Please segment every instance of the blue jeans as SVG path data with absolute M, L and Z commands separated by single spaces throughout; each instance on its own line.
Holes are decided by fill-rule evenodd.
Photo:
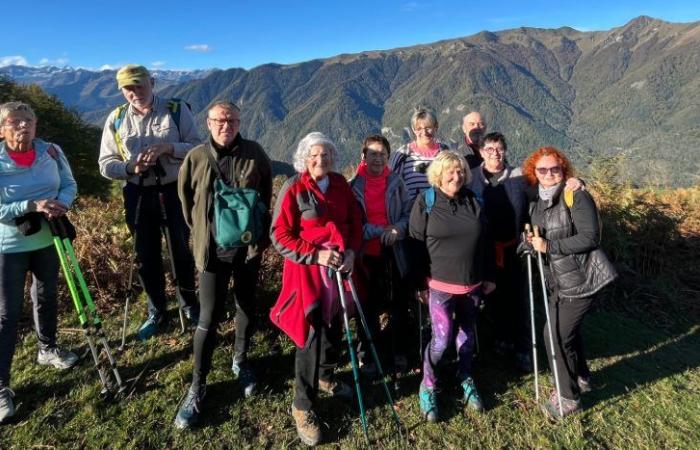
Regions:
M 135 234 L 137 259 L 139 263 L 139 276 L 148 299 L 149 314 L 165 315 L 167 311 L 162 253 L 161 212 L 158 188 L 156 186 L 142 187 L 128 182 L 123 190 L 127 224 L 131 232 Z M 189 246 L 189 229 L 184 220 L 181 203 L 178 196 L 176 182 L 161 186 L 167 220 L 166 224 L 170 234 L 175 269 L 183 298 L 182 308 L 196 305 L 194 285 L 194 262 Z M 142 197 L 137 227 L 135 227 L 138 197 Z
M 25 281 L 27 272 L 32 272 L 32 283 L 30 293 L 33 305 L 33 317 L 40 348 L 45 349 L 56 346 L 57 311 L 57 303 L 56 298 L 59 262 L 54 246 L 49 246 L 42 249 L 26 252 L 0 254 L 0 387 L 9 386 L 11 365 L 15 350 L 17 335 L 17 323 L 22 309 Z
M 432 327 L 432 337 L 428 346 L 425 350 L 423 365 L 423 384 L 428 387 L 435 387 L 437 380 L 435 371 L 448 345 L 455 339 L 458 357 L 458 366 L 457 375 L 460 382 L 471 375 L 471 366 L 475 344 L 474 324 L 478 311 L 479 297 L 470 294 L 456 295 L 430 289 L 429 294 L 429 308 Z

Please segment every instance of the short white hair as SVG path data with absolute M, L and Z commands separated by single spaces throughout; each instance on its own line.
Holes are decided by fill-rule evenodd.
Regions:
M 312 147 L 317 145 L 321 145 L 325 148 L 330 151 L 331 157 L 331 167 L 332 169 L 337 156 L 337 149 L 334 143 L 324 134 L 320 132 L 311 132 L 304 137 L 299 143 L 293 158 L 293 164 L 294 168 L 298 173 L 302 173 L 306 171 L 307 167 L 306 163 Z

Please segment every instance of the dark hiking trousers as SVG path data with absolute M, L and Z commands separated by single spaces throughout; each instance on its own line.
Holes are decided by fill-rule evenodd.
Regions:
M 30 293 L 33 305 L 33 318 L 40 349 L 47 349 L 56 346 L 57 312 L 57 287 L 59 263 L 55 248 L 51 245 L 42 249 L 25 252 L 0 254 L 0 387 L 9 386 L 11 365 L 15 349 L 17 337 L 17 326 L 24 298 L 25 277 L 27 272 L 32 272 L 32 283 Z
M 295 358 L 295 396 L 293 404 L 296 409 L 306 411 L 312 409 L 317 399 L 319 379 L 331 380 L 336 364 L 343 331 L 340 317 L 339 315 L 329 328 L 322 321 L 320 308 L 311 313 L 311 330 L 304 348 L 297 348 Z
M 140 187 L 132 183 L 127 183 L 123 190 L 127 224 L 132 234 L 136 233 L 136 251 L 139 264 L 139 275 L 148 299 L 148 313 L 165 315 L 167 310 L 165 290 L 165 274 L 162 253 L 163 249 L 162 244 L 160 201 L 157 186 Z M 184 220 L 181 204 L 177 192 L 177 184 L 173 182 L 160 187 L 163 193 L 168 227 L 171 239 L 174 263 L 184 303 L 182 307 L 195 305 L 197 301 L 194 288 L 194 261 L 189 246 L 189 230 Z M 136 210 L 139 194 L 143 197 L 139 217 L 138 229 L 134 229 Z
M 577 381 L 578 376 L 587 378 L 590 374 L 585 357 L 581 330 L 581 326 L 584 316 L 591 308 L 594 301 L 593 297 L 573 299 L 559 298 L 555 292 L 549 296 L 549 312 L 552 323 L 559 378 L 562 397 L 572 400 L 579 400 L 580 392 Z M 553 374 L 554 370 L 552 366 L 550 342 L 547 324 L 545 324 L 543 332 L 548 362 Z
M 531 347 L 530 337 L 527 289 L 525 285 L 526 277 L 523 272 L 522 267 L 516 252 L 516 247 L 512 246 L 504 250 L 503 268 L 496 267 L 496 289 L 490 294 L 486 296 L 487 313 L 493 321 L 494 338 L 505 343 L 511 344 L 516 352 L 527 353 Z
M 205 271 L 200 273 L 199 282 L 199 291 L 200 313 L 198 325 L 194 333 L 193 346 L 194 359 L 193 384 L 198 386 L 205 383 L 211 367 L 212 355 L 217 343 L 217 329 L 224 316 L 230 281 L 233 277 L 236 312 L 234 321 L 235 327 L 234 360 L 239 363 L 246 360 L 252 334 L 255 330 L 257 313 L 259 306 L 256 295 L 259 268 L 261 260 L 259 256 L 246 261 L 246 249 L 242 248 L 234 257 L 231 263 L 224 262 L 215 257 L 215 252 L 210 252 L 210 258 Z

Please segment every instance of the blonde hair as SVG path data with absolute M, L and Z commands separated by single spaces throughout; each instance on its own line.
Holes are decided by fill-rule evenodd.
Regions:
M 470 183 L 471 179 L 471 172 L 464 157 L 455 151 L 447 150 L 443 150 L 438 153 L 427 169 L 427 177 L 429 184 L 435 187 L 440 187 L 440 182 L 443 172 L 454 167 L 460 167 L 464 175 L 464 184 L 466 185 Z

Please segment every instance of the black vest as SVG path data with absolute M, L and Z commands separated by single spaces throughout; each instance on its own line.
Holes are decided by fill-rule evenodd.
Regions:
M 547 254 L 549 261 L 548 282 L 552 288 L 556 288 L 560 297 L 571 298 L 589 297 L 617 278 L 617 272 L 615 268 L 601 249 L 597 247 L 587 252 L 574 254 Z M 568 207 L 562 194 L 564 186 L 563 183 L 544 210 L 537 211 L 539 199 L 530 204 L 530 214 L 533 219 L 533 224 L 539 226 L 543 237 L 550 241 L 566 238 L 576 234 L 576 230 Z

